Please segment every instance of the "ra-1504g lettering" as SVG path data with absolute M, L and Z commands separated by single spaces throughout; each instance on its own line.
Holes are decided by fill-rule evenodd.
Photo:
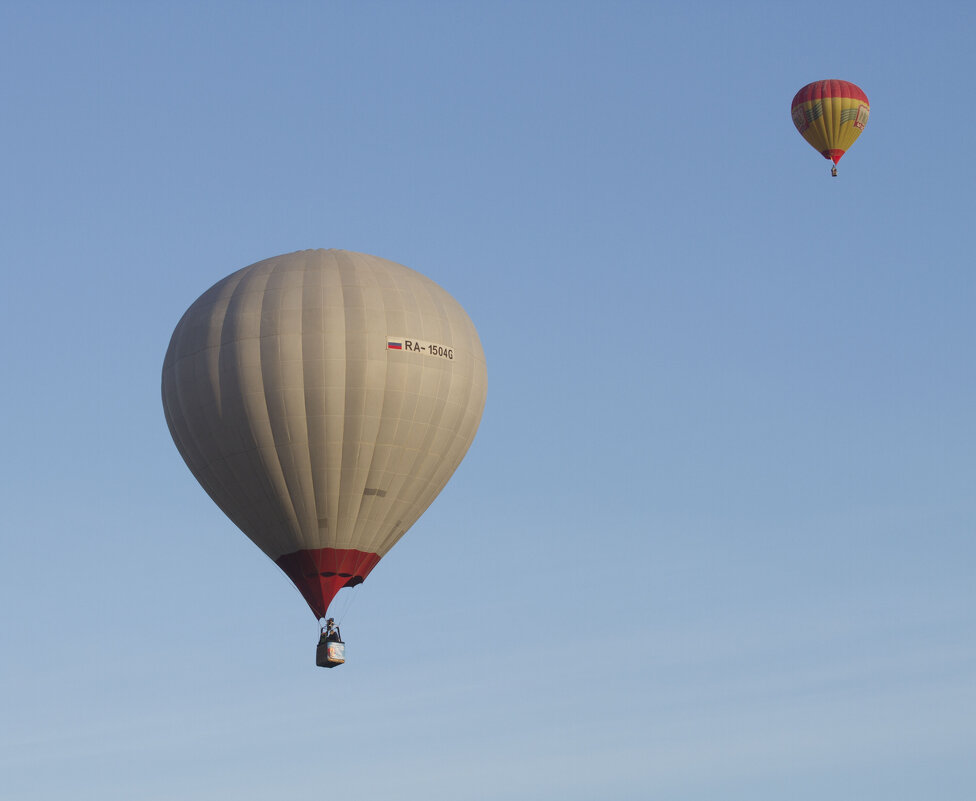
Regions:
M 415 353 L 422 353 L 426 355 L 453 360 L 454 353 L 453 348 L 433 343 L 406 338 L 388 338 L 388 350 L 409 351 Z

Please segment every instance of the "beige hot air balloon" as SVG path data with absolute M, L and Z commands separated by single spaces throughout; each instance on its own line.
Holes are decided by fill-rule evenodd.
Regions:
M 464 309 L 441 287 L 408 267 L 377 257 L 338 250 L 305 250 L 257 262 L 219 281 L 191 305 L 174 331 L 162 369 L 162 397 L 167 422 L 176 445 L 194 476 L 228 517 L 292 579 L 317 617 L 324 618 L 338 589 L 359 584 L 429 506 L 457 468 L 475 437 L 486 399 L 486 362 L 478 335 Z

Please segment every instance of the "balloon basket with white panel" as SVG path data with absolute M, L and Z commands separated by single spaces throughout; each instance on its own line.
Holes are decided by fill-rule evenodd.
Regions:
M 322 628 L 316 652 L 316 663 L 318 667 L 333 668 L 345 662 L 345 644 L 342 640 L 339 628 L 334 624 L 334 619 L 330 618 Z
M 318 667 L 332 668 L 345 663 L 345 644 L 342 642 L 327 642 L 318 644 L 316 655 L 316 663 Z
M 435 282 L 404 266 L 375 256 L 339 250 L 304 250 L 261 261 L 227 276 L 201 295 L 184 314 L 172 335 L 162 371 L 162 399 L 167 422 L 175 443 L 189 469 L 217 505 L 293 582 L 318 620 L 324 619 L 338 590 L 360 584 L 437 497 L 466 454 L 476 434 L 486 399 L 486 364 L 478 333 L 460 304 Z M 325 668 L 345 662 L 345 642 L 328 626 L 322 630 L 315 661 Z

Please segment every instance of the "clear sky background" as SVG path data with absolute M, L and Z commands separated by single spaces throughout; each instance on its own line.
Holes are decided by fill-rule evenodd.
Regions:
M 0 799 L 130 801 L 331 797 L 369 800 L 747 801 L 968 801 L 976 795 L 976 460 L 974 108 L 976 13 L 969 3 L 850 2 L 831 11 L 795 2 L 376 2 L 12 3 L 0 5 L 0 219 L 3 391 L 0 713 Z M 170 438 L 160 405 L 160 369 L 170 333 L 189 303 L 225 274 L 264 258 L 312 246 L 358 250 L 401 262 L 431 277 L 459 300 L 478 327 L 489 364 L 489 398 L 477 440 L 446 491 L 360 587 L 338 598 L 349 663 L 331 672 L 313 666 L 317 623 L 290 581 L 220 513 L 187 471 Z M 871 122 L 831 179 L 828 164 L 793 129 L 789 101 L 804 83 L 832 76 L 857 82 L 872 100 Z

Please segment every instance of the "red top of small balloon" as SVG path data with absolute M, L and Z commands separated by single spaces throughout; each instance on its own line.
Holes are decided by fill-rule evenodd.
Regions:
M 865 93 L 855 84 L 837 79 L 832 79 L 812 82 L 800 89 L 792 100 L 791 109 L 802 103 L 836 97 L 857 99 L 869 105 L 869 101 Z

